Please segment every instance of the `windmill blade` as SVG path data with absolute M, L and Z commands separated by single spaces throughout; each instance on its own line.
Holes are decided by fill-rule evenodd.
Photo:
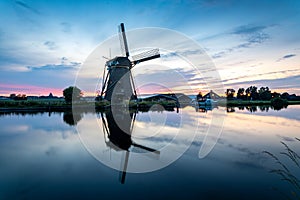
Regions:
M 159 153 L 161 152 L 155 149 L 150 148 L 136 143 L 132 143 L 133 146 L 136 147 L 137 147 L 146 151 L 157 154 L 161 154 Z
M 124 23 L 121 23 L 119 27 L 119 38 L 120 42 L 121 50 L 124 56 L 125 55 L 127 57 L 129 57 L 129 52 L 128 47 L 127 40 L 125 32 L 125 28 Z
M 129 157 L 129 151 L 126 151 L 125 156 L 123 152 L 123 157 L 122 159 L 120 168 L 121 168 L 119 172 L 119 179 L 122 184 L 126 183 L 125 182 L 125 180 L 127 169 Z
M 161 57 L 160 56 L 160 54 L 159 49 L 155 48 L 157 49 L 153 49 L 142 53 L 134 56 L 132 57 L 133 59 L 133 63 L 135 64 L 146 61 L 151 60 L 157 58 Z

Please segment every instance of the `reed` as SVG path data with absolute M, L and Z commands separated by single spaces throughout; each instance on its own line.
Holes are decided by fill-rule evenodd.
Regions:
M 275 169 L 271 169 L 269 172 L 277 175 L 282 179 L 280 180 L 285 181 L 290 184 L 292 188 L 291 190 L 291 194 L 294 199 L 300 199 L 299 192 L 300 194 L 300 184 L 299 177 L 297 177 L 293 171 L 289 169 L 289 167 L 277 156 L 268 151 L 264 151 L 262 152 L 266 154 L 272 158 L 278 166 L 280 168 Z M 280 154 L 285 156 L 291 161 L 293 165 L 300 169 L 300 165 L 299 160 L 300 162 L 300 157 L 298 153 L 288 146 L 285 142 L 281 141 L 281 143 L 285 149 Z M 300 138 L 295 138 L 297 142 L 300 142 Z M 287 199 L 291 199 L 288 195 L 284 195 Z M 279 191 L 278 189 L 275 190 Z

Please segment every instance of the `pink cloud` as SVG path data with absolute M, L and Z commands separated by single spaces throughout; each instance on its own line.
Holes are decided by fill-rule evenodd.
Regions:
M 26 94 L 27 96 L 32 95 L 39 95 L 37 96 L 43 95 L 47 96 L 51 92 L 53 95 L 58 96 L 62 96 L 62 88 L 56 88 L 42 87 L 33 85 L 29 85 L 23 84 L 25 85 L 15 84 L 1 84 L 0 82 L 0 95 L 8 96 L 8 95 L 13 93 L 20 94 Z

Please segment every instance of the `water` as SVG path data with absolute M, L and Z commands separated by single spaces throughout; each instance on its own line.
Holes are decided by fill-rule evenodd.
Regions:
M 0 135 L 0 199 L 54 199 L 58 198 L 77 199 L 104 199 L 108 198 L 137 199 L 171 199 L 284 199 L 288 197 L 296 199 L 291 191 L 300 192 L 295 185 L 283 180 L 278 173 L 269 173 L 273 169 L 281 169 L 274 159 L 263 151 L 276 155 L 285 166 L 289 169 L 291 174 L 300 178 L 300 168 L 288 157 L 279 152 L 286 152 L 283 142 L 300 155 L 300 142 L 295 139 L 300 137 L 300 105 L 291 105 L 286 109 L 276 111 L 257 108 L 255 112 L 251 109 L 243 109 L 235 108 L 227 110 L 221 107 L 203 112 L 198 112 L 192 107 L 185 107 L 178 112 L 164 111 L 160 108 L 154 108 L 147 112 L 139 112 L 131 115 L 130 120 L 136 115 L 131 134 L 132 141 L 140 145 L 159 151 L 159 154 L 138 151 L 137 147 L 130 146 L 126 174 L 122 173 L 126 152 L 116 148 L 116 144 L 104 143 L 108 140 L 103 130 L 103 120 L 108 120 L 108 114 L 104 112 L 102 118 L 100 113 L 79 113 L 74 119 L 67 113 L 57 113 L 1 114 L 0 119 L 1 130 Z M 200 160 L 199 156 L 200 147 L 213 145 L 211 151 Z M 209 132 L 211 128 L 218 130 L 223 123 L 221 135 L 216 132 Z M 219 117 L 226 114 L 223 122 Z M 222 123 L 214 122 L 214 118 L 218 119 Z M 143 171 L 151 171 L 146 173 L 132 173 Z M 150 170 L 163 167 L 158 170 Z

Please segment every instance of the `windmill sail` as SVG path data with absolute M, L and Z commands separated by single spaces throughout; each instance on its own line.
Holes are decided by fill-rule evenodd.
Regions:
M 121 49 L 124 56 L 129 57 L 129 51 L 128 47 L 127 40 L 125 32 L 125 27 L 123 23 L 121 23 L 119 27 L 119 37 Z
M 157 49 L 153 49 L 142 53 L 137 55 L 133 56 L 133 63 L 135 64 L 146 61 L 151 60 L 157 58 L 161 57 L 160 56 L 160 54 L 159 49 L 155 48 Z

